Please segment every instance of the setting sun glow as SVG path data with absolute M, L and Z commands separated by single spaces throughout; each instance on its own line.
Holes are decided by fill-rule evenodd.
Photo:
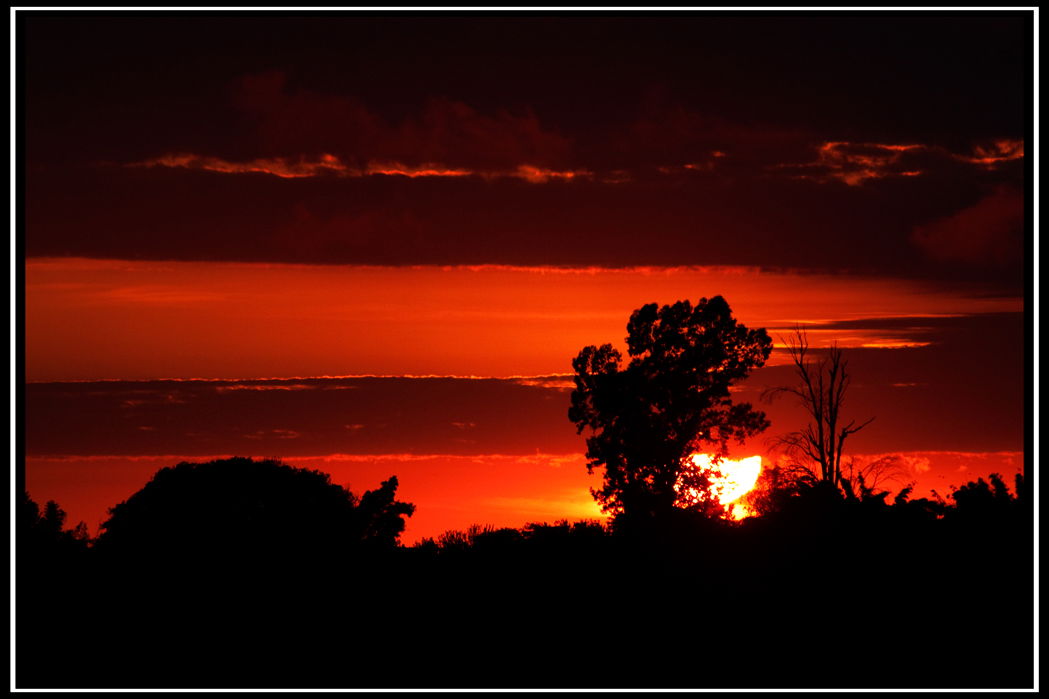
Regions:
M 737 460 L 725 459 L 715 462 L 711 454 L 697 453 L 690 456 L 688 460 L 692 467 L 699 471 L 710 473 L 712 495 L 716 496 L 719 502 L 727 508 L 731 517 L 738 520 L 753 514 L 739 500 L 755 486 L 761 469 L 761 456 L 753 456 Z M 693 489 L 687 489 L 682 495 L 685 500 L 701 499 L 701 495 Z

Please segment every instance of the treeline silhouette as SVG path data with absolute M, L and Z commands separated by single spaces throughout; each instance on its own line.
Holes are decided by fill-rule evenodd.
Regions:
M 331 483 L 327 475 L 274 462 L 236 459 L 163 469 L 139 492 L 113 508 L 97 540 L 90 542 L 83 527 L 69 531 L 57 503 L 40 508 L 24 493 L 17 518 L 16 684 L 28 688 L 503 688 L 778 688 L 1007 688 L 1033 685 L 1033 509 L 1028 484 L 1018 475 L 1011 490 L 999 475 L 970 482 L 945 499 L 910 499 L 908 488 L 891 500 L 883 491 L 844 492 L 824 482 L 784 478 L 754 499 L 763 514 L 737 523 L 681 510 L 664 517 L 528 524 L 520 529 L 476 526 L 403 547 L 398 538 L 414 506 L 396 500 L 396 477 L 359 496 Z

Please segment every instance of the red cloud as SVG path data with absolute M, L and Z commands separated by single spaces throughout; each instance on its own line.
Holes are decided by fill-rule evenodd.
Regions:
M 350 166 L 334 155 L 326 153 L 317 158 L 287 158 L 283 157 L 263 158 L 238 162 L 210 156 L 179 153 L 127 164 L 131 167 L 161 167 L 205 170 L 229 174 L 262 173 L 286 179 L 292 179 L 323 176 L 360 177 L 375 175 L 415 178 L 424 177 L 459 177 L 478 176 L 486 179 L 503 178 L 517 178 L 533 183 L 543 183 L 553 180 L 568 181 L 580 178 L 592 179 L 593 173 L 588 170 L 556 170 L 523 163 L 512 169 L 488 171 L 451 167 L 435 163 L 424 163 L 417 165 L 407 165 L 401 162 L 387 161 L 368 162 L 362 167 Z
M 912 177 L 925 174 L 931 170 L 942 169 L 945 163 L 963 163 L 993 170 L 1010 161 L 1022 159 L 1024 155 L 1024 141 L 1001 139 L 988 144 L 975 146 L 971 154 L 952 152 L 942 147 L 920 144 L 890 144 L 837 141 L 824 142 L 818 146 L 816 160 L 805 163 L 785 163 L 775 166 L 776 170 L 789 173 L 794 172 L 793 177 L 824 182 L 839 181 L 851 186 L 858 186 L 870 180 L 892 177 Z
M 868 179 L 884 177 L 889 175 L 904 176 L 920 175 L 920 171 L 899 167 L 905 154 L 911 151 L 922 150 L 924 146 L 913 144 L 882 144 L 835 142 L 828 142 L 820 145 L 818 165 L 826 169 L 826 177 L 840 180 L 849 185 L 857 185 Z
M 216 157 L 183 153 L 178 153 L 129 164 L 133 166 L 156 166 L 205 170 L 226 173 L 262 173 L 288 179 L 310 177 L 326 174 L 349 174 L 348 168 L 335 157 L 330 154 L 323 154 L 318 158 L 262 158 L 240 162 L 231 161 Z M 357 170 L 352 172 L 360 174 Z
M 1024 223 L 1024 198 L 1023 193 L 1009 186 L 1000 186 L 996 190 L 973 205 L 929 224 L 915 228 L 911 237 L 912 241 L 932 257 L 939 260 L 970 263 L 987 263 L 998 266 L 1003 266 L 1018 259 L 1021 253 L 1022 235 Z
M 1024 142 L 1020 140 L 1000 139 L 986 145 L 977 145 L 974 149 L 974 154 L 970 156 L 958 155 L 958 159 L 992 169 L 1002 162 L 1024 158 Z

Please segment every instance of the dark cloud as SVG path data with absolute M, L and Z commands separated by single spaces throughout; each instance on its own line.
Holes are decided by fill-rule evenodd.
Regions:
M 435 162 L 450 168 L 513 169 L 520 165 L 547 166 L 565 164 L 571 146 L 568 139 L 543 126 L 532 111 L 512 115 L 506 108 L 484 114 L 465 102 L 444 98 L 429 98 L 418 113 L 395 123 L 388 121 L 353 96 L 323 94 L 303 89 L 288 89 L 286 72 L 275 72 L 244 77 L 235 87 L 234 104 L 244 112 L 246 122 L 257 139 L 256 153 L 270 157 L 334 154 L 363 168 L 370 162 L 396 162 L 415 166 Z
M 665 181 L 667 175 L 704 173 L 722 178 L 780 176 L 859 185 L 872 179 L 929 175 L 971 176 L 972 166 L 991 170 L 1023 157 L 1023 140 L 1005 138 L 968 142 L 957 151 L 930 142 L 882 143 L 826 140 L 827 135 L 811 128 L 784 125 L 764 114 L 733 121 L 712 110 L 698 110 L 659 91 L 646 97 L 633 120 L 611 124 L 601 119 L 586 129 L 567 133 L 541 120 L 530 106 L 513 113 L 503 106 L 484 112 L 467 101 L 432 96 L 395 120 L 384 116 L 358 95 L 321 92 L 290 83 L 286 70 L 242 76 L 232 81 L 227 100 L 239 116 L 235 128 L 243 148 L 239 156 L 227 147 L 186 153 L 165 151 L 133 164 L 182 167 L 231 173 L 264 172 L 283 177 L 396 173 L 408 176 L 527 176 L 529 171 L 579 174 L 605 182 L 655 177 Z
M 972 342 L 978 338 L 965 332 L 974 326 L 997 332 L 1010 331 L 1019 326 L 1019 316 L 1014 312 L 929 316 L 916 315 L 912 316 L 872 317 L 865 318 L 806 323 L 804 327 L 806 331 L 857 331 L 869 333 L 876 338 L 884 338 L 887 344 L 897 342 L 901 345 L 925 346 L 930 345 L 943 345 L 962 346 Z M 793 330 L 787 330 L 785 336 Z
M 1023 141 L 1002 140 L 989 145 L 975 144 L 965 152 L 953 152 L 944 148 L 917 143 L 895 144 L 828 142 L 820 144 L 816 150 L 816 158 L 809 162 L 782 162 L 771 167 L 779 174 L 825 182 L 840 182 L 853 186 L 860 186 L 871 180 L 900 177 L 914 177 L 944 179 L 973 177 L 973 169 L 991 170 L 1008 169 L 1013 177 L 1018 176 L 1017 167 L 1008 167 L 1023 159 Z
M 499 379 L 378 377 L 374 378 L 225 381 L 186 381 L 29 383 L 26 393 L 26 448 L 29 455 L 279 454 L 518 454 L 583 452 L 584 442 L 567 419 L 569 385 L 565 377 Z M 847 414 L 858 418 L 877 417 L 870 427 L 852 438 L 851 448 L 863 453 L 934 450 L 995 451 L 1022 449 L 1024 432 L 1023 313 L 948 318 L 876 319 L 868 322 L 874 327 L 907 323 L 929 328 L 929 346 L 907 349 L 847 349 L 853 381 L 847 401 Z M 781 365 L 757 370 L 735 398 L 759 404 L 761 390 L 793 381 L 791 366 Z M 763 406 L 774 423 L 767 436 L 788 432 L 804 424 L 796 407 L 785 399 Z
M 26 195 L 26 253 L 31 256 L 74 256 L 149 259 L 261 261 L 338 264 L 487 264 L 607 266 L 715 264 L 827 269 L 922 276 L 954 273 L 950 267 L 931 268 L 910 242 L 911 229 L 973 204 L 981 194 L 980 183 L 1002 177 L 1004 173 L 979 171 L 973 178 L 885 178 L 854 186 L 761 175 L 724 177 L 698 170 L 615 183 L 587 179 L 532 182 L 519 178 L 373 176 L 349 178 L 331 175 L 288 179 L 255 172 L 235 174 L 169 167 L 112 167 L 52 168 L 28 173 Z M 1012 268 L 980 272 L 1008 282 L 1018 277 Z
M 178 259 L 385 264 L 751 264 L 916 275 L 982 275 L 998 281 L 1018 278 L 1019 259 L 995 269 L 955 269 L 950 262 L 983 253 L 988 246 L 971 225 L 1003 207 L 976 202 L 999 184 L 1020 189 L 1031 25 L 1026 13 L 795 13 L 764 15 L 751 12 L 573 16 L 555 13 L 519 17 L 411 16 L 124 15 L 29 14 L 20 19 L 26 171 L 26 240 L 28 254 Z M 932 266 L 911 242 L 911 232 L 944 261 Z M 970 222 L 948 219 L 971 206 Z
M 88 454 L 136 455 L 237 453 L 241 454 L 418 453 L 472 454 L 483 453 L 563 453 L 575 451 L 581 443 L 567 417 L 567 395 L 563 388 L 515 380 L 432 378 L 358 378 L 230 381 L 99 382 L 28 384 L 26 399 L 26 450 L 33 455 Z
M 1024 194 L 1013 187 L 1002 185 L 974 204 L 943 218 L 915 228 L 912 235 L 913 242 L 930 257 L 938 261 L 959 262 L 969 265 L 1004 267 L 1016 262 L 1023 255 L 1024 231 Z
M 295 96 L 301 101 L 284 118 L 271 113 L 271 125 L 286 119 L 308 131 L 315 124 L 295 120 L 315 113 L 307 96 L 342 96 L 342 107 L 326 104 L 366 131 L 380 124 L 408 124 L 433 99 L 468 105 L 478 115 L 535 113 L 544 129 L 571 138 L 584 152 L 626 130 L 661 102 L 732 124 L 769 124 L 815 132 L 819 140 L 882 143 L 931 142 L 957 149 L 979 139 L 1022 138 L 1032 45 L 1030 12 L 929 12 L 770 13 L 743 12 L 611 13 L 465 16 L 374 15 L 268 16 L 262 13 L 152 12 L 122 15 L 19 12 L 19 46 L 25 48 L 28 144 L 34 157 L 63 161 L 102 158 L 137 160 L 158 155 L 158 147 L 235 158 L 258 157 L 256 134 L 246 129 L 244 106 L 258 110 Z M 264 81 L 241 91 L 240 109 L 230 101 L 230 86 L 247 75 L 286 74 L 282 87 Z M 273 133 L 278 141 L 294 135 Z

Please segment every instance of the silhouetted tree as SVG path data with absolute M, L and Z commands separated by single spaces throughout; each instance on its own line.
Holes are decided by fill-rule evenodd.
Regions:
M 1009 489 L 1001 475 L 997 473 L 991 473 L 986 482 L 982 477 L 956 488 L 949 497 L 956 503 L 950 514 L 955 518 L 989 521 L 1002 521 L 1015 514 L 1024 512 L 1027 494 L 1023 473 L 1017 473 L 1015 477 L 1015 494 L 1010 494 Z
M 22 490 L 17 507 L 16 532 L 19 562 L 28 566 L 46 563 L 66 562 L 86 550 L 90 541 L 85 522 L 80 522 L 71 530 L 64 529 L 67 513 L 54 501 L 47 501 L 42 513 L 39 506 L 26 492 Z
M 798 328 L 793 335 L 784 341 L 795 367 L 798 380 L 796 384 L 771 388 L 764 392 L 764 397 L 770 400 L 781 394 L 794 395 L 811 420 L 803 430 L 790 433 L 777 439 L 792 455 L 806 459 L 819 469 L 813 472 L 814 476 L 837 487 L 842 486 L 841 460 L 846 439 L 868 425 L 874 418 L 858 424 L 853 419 L 846 423 L 841 413 L 851 378 L 847 371 L 848 362 L 843 357 L 841 350 L 835 343 L 819 361 L 810 360 L 807 335 Z
M 360 539 L 372 545 L 389 548 L 396 545 L 406 525 L 405 517 L 410 517 L 416 508 L 413 504 L 400 502 L 395 499 L 398 482 L 396 475 L 382 482 L 379 489 L 365 492 L 360 498 L 356 507 L 356 517 L 360 531 Z
M 296 468 L 273 460 L 255 461 L 243 457 L 202 463 L 183 463 L 159 470 L 145 486 L 127 500 L 112 508 L 97 543 L 98 550 L 164 557 L 179 554 L 196 557 L 211 556 L 226 560 L 239 557 L 303 555 L 314 553 L 337 554 L 361 543 L 372 548 L 394 547 L 404 527 L 404 517 L 412 515 L 415 506 L 395 500 L 397 481 L 393 476 L 375 491 L 365 492 L 360 498 L 338 485 L 326 473 Z
M 720 295 L 709 299 L 703 298 L 694 306 L 687 300 L 660 307 L 652 302 L 633 312 L 627 325 L 629 362 L 624 365 L 621 353 L 609 344 L 584 347 L 573 361 L 575 387 L 568 416 L 580 434 L 586 428 L 593 430 L 587 441 L 588 471 L 604 467 L 604 487 L 590 490 L 604 511 L 633 516 L 651 516 L 672 511 L 680 489 L 709 490 L 708 474 L 684 468 L 685 459 L 703 446 L 717 455 L 726 455 L 729 440 L 742 441 L 768 427 L 765 415 L 747 403 L 733 403 L 728 387 L 765 363 L 771 351 L 771 341 L 764 329 L 749 330 L 733 318 L 728 304 Z

